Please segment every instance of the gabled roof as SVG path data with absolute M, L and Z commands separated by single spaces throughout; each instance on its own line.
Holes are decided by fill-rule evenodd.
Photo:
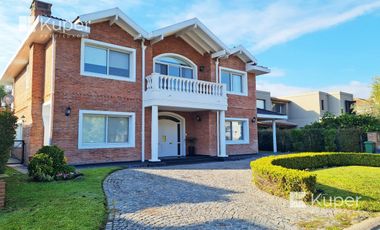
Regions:
M 212 53 L 217 52 L 221 50 L 228 50 L 228 47 L 215 35 L 197 18 L 193 18 L 188 20 L 165 27 L 154 31 L 150 35 L 150 40 L 155 41 L 155 39 L 162 39 L 167 36 L 174 35 L 180 37 L 195 48 L 201 53 Z
M 235 47 L 229 50 L 230 55 L 236 55 L 246 63 L 250 63 L 252 64 L 257 63 L 257 61 L 255 57 L 244 47 L 242 45 Z
M 149 37 L 148 33 L 137 24 L 120 10 L 118 7 L 110 9 L 96 12 L 82 15 L 78 16 L 74 21 L 74 23 L 83 23 L 88 24 L 106 21 L 110 21 L 110 24 L 116 23 L 118 25 L 136 38 L 147 38 Z

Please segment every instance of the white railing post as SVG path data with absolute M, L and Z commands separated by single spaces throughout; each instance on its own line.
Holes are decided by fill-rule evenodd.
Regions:
M 154 90 L 158 90 L 159 88 L 160 79 L 160 75 L 157 73 L 153 73 L 151 76 L 151 81 L 152 87 L 150 87 Z

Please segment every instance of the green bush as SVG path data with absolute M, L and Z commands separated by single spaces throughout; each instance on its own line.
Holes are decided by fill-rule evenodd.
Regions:
M 62 171 L 63 170 L 66 163 L 64 155 L 64 151 L 57 146 L 53 145 L 54 146 L 44 146 L 37 151 L 36 153 L 43 153 L 47 154 L 51 158 L 53 162 L 54 174 L 56 174 Z
M 29 175 L 33 180 L 38 181 L 52 181 L 54 178 L 54 174 L 53 161 L 51 157 L 44 153 L 39 153 L 34 155 L 28 166 L 28 171 Z
M 16 124 L 18 119 L 12 112 L 5 110 L 1 110 L 0 108 L 0 174 L 3 174 L 5 171 L 5 167 L 8 160 L 10 156 L 10 151 L 15 139 L 16 131 L 15 131 L 17 126 Z
M 45 146 L 40 149 L 37 152 L 33 157 L 30 163 L 28 168 L 29 172 L 29 176 L 34 180 L 39 181 L 49 181 L 55 179 L 55 180 L 70 179 L 76 176 L 75 167 L 67 165 L 64 155 L 64 151 L 56 146 Z M 32 164 L 33 160 L 35 162 Z
M 328 167 L 347 166 L 355 165 L 360 166 L 380 167 L 380 155 L 360 153 L 299 153 L 298 154 L 294 154 L 264 157 L 250 163 L 253 174 L 254 183 L 261 189 L 274 195 L 285 197 L 289 196 L 290 192 L 305 192 L 307 196 L 305 198 L 306 200 L 310 199 L 312 194 L 316 192 L 316 175 L 306 170 Z
M 365 132 L 361 129 L 356 128 L 346 129 L 321 129 L 308 128 L 306 129 L 297 129 L 287 130 L 277 129 L 277 146 L 279 151 L 284 152 L 321 152 L 325 151 L 344 152 L 362 152 L 362 144 L 365 139 Z M 273 151 L 272 134 L 272 129 L 267 129 L 265 130 L 259 130 L 259 149 L 263 151 Z

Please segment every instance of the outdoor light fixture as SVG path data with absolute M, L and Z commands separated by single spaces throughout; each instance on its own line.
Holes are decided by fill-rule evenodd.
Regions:
M 251 123 L 256 123 L 256 117 L 253 117 L 251 121 L 253 122 Z
M 202 66 L 199 67 L 199 71 L 202 72 L 203 72 L 205 68 L 206 67 L 202 65 Z
M 198 122 L 202 121 L 201 120 L 201 117 L 199 115 L 195 115 L 197 116 L 195 117 Z
M 65 116 L 68 116 L 66 117 L 70 116 L 71 112 L 71 108 L 72 107 L 68 106 L 65 111 Z
M 21 122 L 24 123 L 26 122 L 26 118 L 23 114 L 21 117 Z

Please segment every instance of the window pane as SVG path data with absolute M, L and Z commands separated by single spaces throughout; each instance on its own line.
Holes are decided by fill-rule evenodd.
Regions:
M 89 46 L 85 46 L 84 69 L 85 71 L 103 74 L 107 74 L 107 50 L 105 49 L 98 48 Z
M 173 66 L 169 65 L 169 74 L 167 75 L 179 77 L 180 75 L 180 67 L 178 66 Z
M 164 56 L 166 57 L 161 57 L 156 61 L 167 63 L 169 64 L 173 64 L 181 66 L 186 66 L 191 67 L 191 65 L 185 61 L 181 59 L 174 57 Z
M 155 65 L 155 72 L 158 73 L 162 74 L 163 75 L 168 75 L 167 66 L 168 65 L 157 63 Z
M 129 118 L 127 117 L 108 117 L 108 143 L 124 143 L 128 142 L 128 134 L 129 122 Z
M 231 88 L 230 75 L 228 72 L 222 71 L 221 72 L 221 80 L 223 84 L 226 84 L 226 87 L 227 91 L 231 91 Z
M 234 92 L 242 92 L 242 77 L 243 76 L 239 75 L 232 74 L 232 82 L 233 80 L 232 85 L 233 89 L 231 90 Z
M 225 121 L 225 134 L 226 140 L 232 140 L 232 130 L 231 121 Z
M 243 123 L 242 121 L 233 121 L 232 124 L 233 136 L 233 140 L 244 140 Z
M 193 79 L 193 70 L 188 68 L 181 68 L 182 73 L 182 77 L 186 78 Z
M 83 122 L 82 139 L 82 143 L 105 143 L 105 124 L 106 120 L 104 115 L 97 115 L 85 114 L 83 117 Z
M 256 107 L 260 109 L 265 109 L 265 101 L 263 100 L 258 99 L 257 101 L 256 99 Z
M 114 51 L 109 51 L 109 74 L 112 75 L 127 77 L 129 77 L 129 73 L 130 73 L 129 69 L 130 63 L 130 55 L 125 53 Z

